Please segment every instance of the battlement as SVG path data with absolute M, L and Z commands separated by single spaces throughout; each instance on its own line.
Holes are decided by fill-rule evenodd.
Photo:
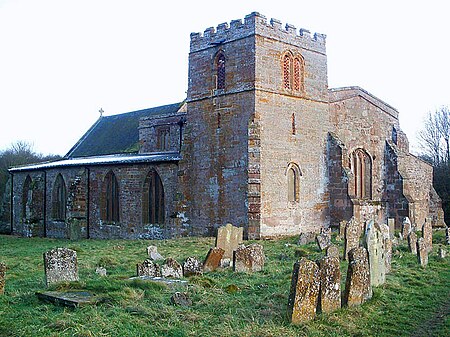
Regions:
M 191 33 L 190 38 L 190 50 L 193 52 L 247 37 L 255 35 L 259 35 L 281 41 L 321 53 L 325 53 L 326 35 L 317 33 L 311 34 L 309 30 L 302 28 L 297 31 L 296 27 L 287 23 L 283 29 L 281 21 L 272 18 L 269 23 L 265 16 L 257 12 L 254 12 L 245 16 L 244 22 L 240 19 L 231 21 L 230 24 L 226 23 L 219 24 L 216 28 L 212 27 L 207 28 L 202 35 L 201 33 Z

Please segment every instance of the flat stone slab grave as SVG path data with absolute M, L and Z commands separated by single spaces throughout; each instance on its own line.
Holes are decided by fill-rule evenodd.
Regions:
M 171 279 L 160 277 L 155 277 L 147 276 L 143 275 L 145 276 L 138 276 L 129 278 L 129 280 L 136 280 L 136 279 L 144 281 L 150 281 L 154 282 L 163 283 L 169 286 L 187 286 L 189 281 L 176 279 Z
M 59 305 L 62 305 L 72 307 L 77 307 L 96 304 L 98 298 L 93 294 L 89 292 L 85 291 L 69 291 L 65 292 L 51 291 L 46 291 L 44 292 L 35 292 L 36 296 L 41 300 Z

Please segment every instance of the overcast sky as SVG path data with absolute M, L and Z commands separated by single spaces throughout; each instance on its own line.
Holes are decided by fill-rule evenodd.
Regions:
M 450 105 L 450 27 L 448 23 L 450 12 L 445 0 L 410 1 L 392 0 L 365 1 L 361 0 L 257 1 L 230 0 L 224 1 L 78 0 L 0 0 L 0 151 L 18 140 L 30 141 L 38 153 L 64 155 L 98 118 L 100 107 L 109 115 L 178 102 L 186 98 L 189 37 L 191 32 L 202 32 L 208 27 L 244 17 L 254 11 L 296 26 L 327 35 L 328 73 L 329 87 L 360 86 L 399 110 L 401 127 L 414 145 L 417 131 L 421 126 L 425 114 L 443 105 Z

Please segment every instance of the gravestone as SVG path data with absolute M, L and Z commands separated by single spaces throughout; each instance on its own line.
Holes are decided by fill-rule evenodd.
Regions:
M 406 217 L 403 222 L 402 226 L 402 230 L 401 232 L 402 236 L 401 238 L 402 240 L 407 238 L 412 229 L 411 222 L 409 218 L 410 217 Z
M 57 248 L 52 250 L 48 251 L 43 254 L 44 260 L 44 265 L 46 285 L 48 286 L 53 283 L 71 281 L 79 281 L 78 272 L 77 255 L 76 251 L 70 249 L 64 248 Z
M 147 249 L 147 254 L 149 258 L 150 259 L 154 261 L 160 260 L 164 260 L 164 257 L 157 251 L 157 247 L 155 246 L 148 246 Z
M 426 218 L 422 228 L 422 236 L 424 240 L 428 252 L 431 252 L 432 250 L 432 223 L 430 218 Z
M 393 218 L 388 218 L 388 224 L 390 239 L 392 240 L 394 238 L 395 226 L 395 219 Z
M 93 294 L 89 292 L 85 291 L 69 291 L 65 292 L 53 291 L 48 291 L 46 292 L 37 292 L 35 293 L 38 298 L 43 301 L 53 303 L 58 305 L 62 305 L 72 307 L 78 307 L 95 304 L 97 301 L 97 297 Z
M 349 261 L 343 301 L 345 305 L 350 306 L 360 305 L 372 297 L 372 289 L 370 281 L 370 274 L 367 248 L 359 247 L 351 250 L 348 255 Z
M 341 278 L 339 257 L 337 256 L 333 257 L 327 256 L 322 258 L 319 262 L 320 274 L 320 289 L 318 305 L 319 311 L 324 313 L 335 311 L 341 307 L 341 297 L 340 278 Z
M 183 270 L 181 265 L 174 259 L 169 257 L 165 261 L 163 265 L 162 264 L 160 268 L 161 276 L 164 278 L 173 278 L 177 279 L 183 277 Z
M 390 273 L 391 271 L 392 254 L 393 244 L 391 239 L 389 238 L 384 240 L 384 244 L 385 262 L 385 270 L 386 274 Z
M 331 244 L 331 245 L 327 247 L 326 252 L 326 256 L 331 257 L 337 257 L 339 260 L 339 249 L 337 245 Z
M 417 236 L 415 232 L 413 231 L 409 234 L 408 239 L 408 244 L 410 252 L 414 254 L 415 255 L 417 255 Z
M 193 257 L 188 257 L 184 263 L 183 266 L 183 273 L 185 277 L 196 275 L 202 275 L 203 273 L 203 267 L 201 263 L 197 258 Z
M 381 285 L 385 283 L 386 268 L 385 267 L 385 256 L 382 233 L 379 225 L 371 221 L 368 227 L 366 235 L 366 247 L 368 252 L 370 273 L 370 280 L 372 286 L 377 286 Z
M 380 226 L 379 224 L 379 229 L 380 229 L 383 240 L 389 239 L 390 237 L 390 231 L 389 226 L 385 224 L 381 224 Z
M 236 227 L 229 223 L 225 226 L 219 227 L 217 231 L 216 242 L 215 246 L 223 249 L 224 253 L 222 259 L 229 261 L 233 260 L 233 251 L 237 249 L 237 248 L 243 241 L 243 227 Z
M 360 238 L 362 234 L 362 228 L 360 224 L 355 218 L 356 217 L 352 217 L 350 221 L 346 224 L 345 233 L 344 251 L 344 255 L 343 257 L 346 261 L 348 257 L 348 253 L 351 249 L 359 247 L 360 239 Z
M 327 248 L 331 243 L 331 228 L 322 228 L 320 234 L 316 236 L 316 241 L 321 251 Z
M 345 220 L 341 220 L 339 224 L 339 232 L 337 236 L 336 235 L 336 240 L 340 241 L 344 238 L 345 234 L 345 229 L 347 221 Z
M 107 272 L 105 268 L 103 267 L 97 267 L 95 271 L 96 275 L 97 273 L 98 275 L 103 277 L 107 275 Z
M 170 298 L 172 304 L 183 306 L 191 306 L 192 304 L 192 300 L 191 300 L 186 292 L 176 292 L 171 296 L 171 300 Z
M 320 285 L 320 272 L 317 264 L 305 258 L 303 258 L 294 264 L 289 297 L 288 302 L 288 312 L 289 320 L 294 324 L 299 324 L 313 319 L 316 313 L 319 295 Z
M 2 263 L 0 263 L 0 295 L 3 294 L 4 294 L 5 283 L 6 269 L 6 264 Z
M 213 247 L 215 248 L 210 248 L 210 249 L 207 255 L 203 264 L 203 271 L 206 272 L 210 272 L 216 270 L 220 265 L 220 263 L 224 253 L 224 249 L 217 247 Z
M 446 227 L 446 244 L 449 245 L 450 245 L 450 227 Z
M 235 250 L 233 260 L 233 270 L 236 272 L 255 272 L 260 271 L 263 269 L 265 262 L 265 258 L 263 246 L 259 244 L 254 243 L 247 246 L 241 245 Z
M 446 249 L 444 247 L 440 246 L 438 251 L 438 255 L 440 259 L 445 259 L 446 255 Z
M 144 276 L 157 277 L 161 276 L 160 269 L 158 265 L 151 260 L 149 259 L 145 259 L 142 264 L 136 264 L 136 270 L 137 276 Z
M 417 240 L 417 251 L 418 261 L 421 266 L 425 268 L 428 263 L 428 248 L 423 237 L 422 239 L 422 237 Z
M 316 235 L 314 232 L 306 232 L 300 234 L 299 239 L 297 243 L 299 245 L 305 245 L 309 243 L 314 242 Z

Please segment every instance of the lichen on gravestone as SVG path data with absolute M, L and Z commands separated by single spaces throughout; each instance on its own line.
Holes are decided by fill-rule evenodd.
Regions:
M 368 227 L 365 239 L 365 242 L 368 253 L 369 261 L 370 274 L 371 286 L 377 286 L 381 285 L 385 283 L 386 275 L 386 271 L 385 252 L 384 248 L 382 230 L 381 232 L 380 226 L 372 221 Z
M 320 291 L 319 295 L 318 308 L 320 312 L 331 312 L 336 310 L 341 307 L 341 294 L 340 281 L 341 277 L 339 257 L 337 256 L 327 256 L 322 258 L 319 262 L 320 276 Z
M 433 236 L 432 229 L 432 222 L 430 218 L 426 218 L 422 228 L 422 236 L 428 252 L 431 252 L 433 244 L 432 243 L 432 234 Z
M 144 276 L 157 277 L 161 276 L 159 265 L 155 263 L 151 260 L 149 259 L 145 259 L 142 264 L 136 264 L 136 272 L 137 276 Z
M 198 275 L 202 275 L 203 273 L 203 267 L 201 263 L 197 258 L 193 257 L 188 257 L 185 261 L 183 265 L 183 273 L 185 277 Z
M 350 221 L 347 224 L 345 230 L 344 253 L 344 257 L 343 255 L 344 260 L 347 260 L 349 251 L 354 248 L 360 247 L 359 246 L 360 242 L 360 238 L 362 234 L 362 227 L 358 220 L 357 221 L 355 217 L 352 217 Z
M 409 249 L 412 254 L 417 255 L 417 236 L 415 232 L 413 230 L 408 236 L 408 243 Z
M 236 272 L 257 272 L 262 270 L 264 266 L 265 262 L 265 256 L 263 246 L 259 244 L 254 243 L 247 246 L 241 245 L 234 251 L 233 264 L 233 270 Z
M 150 259 L 154 261 L 160 260 L 164 260 L 164 258 L 158 251 L 156 246 L 148 246 L 147 249 L 147 254 L 149 258 Z
M 368 254 L 366 248 L 362 247 L 358 247 L 351 250 L 348 255 L 349 262 L 348 267 L 343 300 L 344 305 L 351 306 L 360 305 L 372 297 L 372 289 L 370 281 L 370 276 Z
M 43 254 L 44 260 L 44 265 L 46 285 L 48 286 L 53 283 L 64 282 L 77 281 L 79 280 L 78 273 L 78 269 L 77 256 L 76 251 L 70 249 L 64 248 L 57 248 L 52 250 L 48 251 Z
M 5 285 L 6 269 L 6 264 L 4 263 L 0 263 L 0 295 L 3 294 L 4 294 Z
M 206 274 L 206 272 L 210 272 L 216 270 L 220 265 L 220 263 L 224 253 L 223 249 L 219 247 L 213 247 L 212 249 L 211 247 L 204 261 L 203 266 L 203 270 Z
M 168 257 L 165 261 L 163 265 L 160 266 L 161 276 L 165 278 L 174 278 L 178 279 L 183 277 L 183 270 L 181 264 L 179 264 L 175 259 Z
M 228 259 L 232 260 L 233 256 L 233 251 L 237 249 L 239 245 L 243 242 L 243 227 L 236 227 L 229 223 L 225 226 L 219 227 L 217 231 L 216 242 L 215 246 L 224 249 L 223 259 Z
M 423 237 L 422 237 L 417 240 L 417 252 L 418 260 L 419 264 L 423 267 L 426 267 L 428 263 L 428 248 Z

